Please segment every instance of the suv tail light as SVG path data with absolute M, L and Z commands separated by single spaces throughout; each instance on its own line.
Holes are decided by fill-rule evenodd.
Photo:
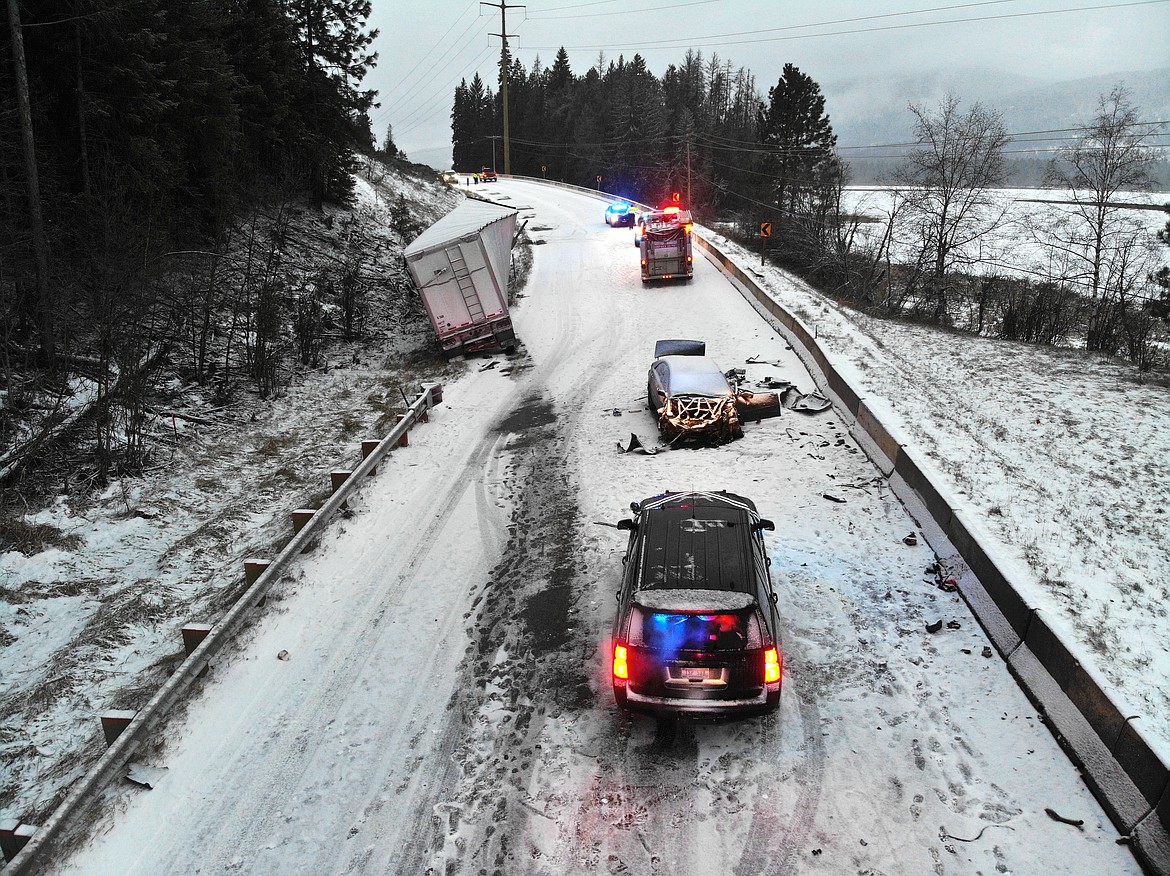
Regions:
M 775 646 L 764 651 L 764 681 L 767 683 L 777 682 L 781 680 L 782 668 L 779 653 Z M 616 673 L 616 656 L 615 658 L 615 675 Z
M 616 643 L 614 649 L 612 673 L 614 677 L 620 679 L 628 679 L 628 650 L 625 644 Z

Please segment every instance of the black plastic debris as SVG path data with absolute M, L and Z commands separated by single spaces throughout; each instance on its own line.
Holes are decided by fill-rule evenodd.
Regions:
M 617 447 L 619 452 L 626 453 L 634 452 L 649 455 L 654 455 L 659 451 L 660 447 L 656 445 L 646 445 L 636 434 L 631 433 L 628 445 L 623 446 L 621 442 L 617 442 Z
M 792 410 L 803 413 L 818 413 L 830 408 L 832 403 L 828 398 L 816 392 L 806 394 L 791 406 Z

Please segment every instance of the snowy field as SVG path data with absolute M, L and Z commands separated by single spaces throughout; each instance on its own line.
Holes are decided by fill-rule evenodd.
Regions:
M 1074 261 L 1062 266 L 1058 247 L 1046 246 L 1071 218 L 1072 207 L 1056 202 L 1069 200 L 1066 193 L 1050 189 L 997 189 L 990 193 L 990 204 L 977 212 L 975 224 L 994 222 L 994 229 L 976 241 L 960 248 L 956 254 L 972 273 L 1041 277 L 1060 277 L 1073 268 L 1084 269 Z M 874 247 L 881 240 L 896 202 L 894 190 L 882 187 L 851 187 L 844 193 L 843 208 L 867 219 L 859 228 L 861 238 Z M 1168 216 L 1164 209 L 1135 208 L 1117 211 L 1117 224 L 1146 237 L 1141 256 L 1149 262 L 1151 270 L 1162 264 L 1170 264 L 1170 250 L 1156 242 L 1156 232 L 1166 226 Z M 1116 196 L 1117 203 L 1164 207 L 1170 200 L 1170 192 L 1124 192 Z M 891 256 L 894 261 L 906 260 L 916 242 L 912 229 L 895 224 Z
M 514 315 L 526 351 L 515 358 L 466 363 L 465 373 L 445 375 L 445 402 L 391 459 L 293 576 L 281 583 L 232 658 L 215 664 L 200 692 L 143 759 L 161 772 L 151 791 L 128 785 L 111 789 L 76 853 L 53 869 L 59 874 L 154 874 L 163 872 L 525 874 L 605 873 L 1138 874 L 1137 863 L 997 657 L 984 656 L 986 638 L 959 597 L 938 589 L 930 549 L 902 541 L 915 526 L 833 412 L 748 423 L 745 438 L 725 447 L 641 456 L 616 451 L 632 432 L 651 438 L 654 426 L 644 406 L 645 370 L 656 337 L 701 337 L 725 367 L 745 367 L 749 383 L 780 377 L 813 388 L 791 350 L 707 261 L 698 262 L 693 283 L 642 289 L 628 231 L 605 228 L 596 200 L 508 180 L 495 193 L 519 208 L 537 242 L 533 272 Z M 723 488 L 752 497 L 778 528 L 768 543 L 785 623 L 785 695 L 778 715 L 749 721 L 669 725 L 617 713 L 608 686 L 608 635 L 625 539 L 612 526 L 630 502 L 666 489 Z M 1001 459 L 1013 462 L 985 513 L 1015 521 L 1006 534 L 1039 525 L 1036 548 L 1064 558 L 1027 491 L 1052 493 L 1091 522 L 1076 496 L 1089 494 L 1053 446 L 1094 454 L 1087 428 L 1054 444 L 1052 436 L 1092 409 L 1047 390 L 1012 401 L 1020 385 L 992 368 L 1021 368 L 1038 350 L 976 345 L 949 335 L 932 341 L 851 319 L 780 275 L 770 280 L 804 317 L 857 353 L 858 376 L 892 370 L 927 415 L 895 407 L 945 475 L 982 499 Z M 1135 393 L 1107 409 L 1135 451 L 1159 437 L 1154 402 L 1165 408 L 1165 390 L 1125 382 L 1124 373 L 1082 359 L 1078 368 L 1088 397 Z M 348 388 L 355 403 L 365 398 L 364 370 L 337 369 L 326 393 L 307 389 L 299 412 L 290 399 L 263 427 L 305 440 L 321 431 L 306 419 L 330 394 Z M 45 568 L 46 557 L 4 559 L 15 589 Z M 220 523 L 255 537 L 273 524 L 257 512 Z M 1164 546 L 1142 548 L 1135 534 L 1111 544 L 1164 566 Z M 28 658 L 27 620 L 2 655 L 6 668 Z M 1135 463 L 1163 507 L 1166 484 L 1140 460 Z M 1111 510 L 1134 496 L 1092 480 Z M 100 665 L 111 670 L 135 651 L 108 648 Z M 1149 617 L 1145 629 L 1165 646 L 1165 621 Z M 905 359 L 886 358 L 894 336 L 905 337 Z M 1096 570 L 1108 564 L 1105 544 L 1088 551 Z M 97 531 L 116 514 L 108 507 L 86 523 Z M 991 349 L 974 385 L 965 369 Z M 1051 372 L 1054 360 L 1041 350 L 1033 373 Z M 191 489 L 190 479 L 161 490 Z

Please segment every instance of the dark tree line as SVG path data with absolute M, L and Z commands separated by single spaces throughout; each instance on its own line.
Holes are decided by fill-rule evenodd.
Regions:
M 351 194 L 357 153 L 374 151 L 368 115 L 374 96 L 359 85 L 376 58 L 368 49 L 376 34 L 365 29 L 371 0 L 6 0 L 7 27 L 0 27 L 0 477 L 6 477 L 37 456 L 38 447 L 76 429 L 95 436 L 97 472 L 142 464 L 149 399 L 159 369 L 172 365 L 201 384 L 215 379 L 217 392 L 229 392 L 237 375 L 247 375 L 263 393 L 273 386 L 290 310 L 294 329 L 303 328 L 318 289 L 332 289 L 330 277 L 292 289 L 279 272 L 288 246 L 287 205 L 294 200 L 345 202 Z M 84 377 L 86 403 L 67 415 L 73 375 Z M 313 355 L 313 338 L 304 337 L 301 358 Z
M 537 60 L 529 71 L 515 58 L 509 64 L 509 121 L 512 172 L 596 187 L 601 176 L 601 188 L 639 201 L 660 202 L 678 192 L 696 212 L 710 212 L 729 205 L 744 204 L 769 190 L 754 167 L 756 149 L 782 135 L 766 126 L 770 120 L 751 73 L 718 58 L 689 50 L 680 64 L 671 64 L 660 79 L 654 75 L 640 55 L 608 61 L 602 56 L 580 76 L 574 72 L 563 47 L 548 68 Z M 454 163 L 459 169 L 502 168 L 500 95 L 478 77 L 456 88 L 452 112 Z M 815 83 L 792 68 L 790 76 L 815 89 Z M 817 120 L 831 133 L 822 100 Z
M 70 344 L 70 333 L 107 313 L 112 301 L 124 304 L 140 273 L 164 253 L 216 240 L 243 205 L 272 189 L 308 189 L 317 203 L 349 196 L 353 149 L 372 149 L 368 117 L 373 95 L 358 86 L 375 58 L 367 49 L 375 34 L 364 30 L 370 0 L 36 0 L 9 0 L 9 25 L 0 41 L 0 186 L 4 194 L 0 224 L 0 279 L 4 340 L 35 342 L 48 361 Z M 27 80 L 27 112 L 17 106 L 20 81 Z M 44 218 L 42 230 L 33 222 L 30 190 Z
M 597 188 L 646 203 L 659 204 L 678 196 L 699 218 L 732 220 L 748 231 L 769 220 L 776 230 L 770 246 L 775 259 L 792 266 L 822 261 L 823 248 L 837 246 L 831 223 L 846 174 L 834 151 L 836 140 L 818 83 L 790 63 L 765 99 L 760 96 L 754 76 L 746 69 L 692 50 L 656 78 L 640 55 L 607 61 L 603 55 L 581 75 L 575 74 L 563 47 L 547 69 L 537 60 L 529 71 L 515 58 L 508 63 L 510 155 L 512 172 Z M 456 168 L 471 172 L 483 168 L 503 169 L 500 95 L 477 77 L 456 88 L 452 111 L 453 155 Z

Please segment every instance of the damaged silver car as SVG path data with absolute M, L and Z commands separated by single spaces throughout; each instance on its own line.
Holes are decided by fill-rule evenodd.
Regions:
M 736 388 L 723 370 L 705 355 L 705 342 L 681 339 L 658 340 L 655 347 L 655 358 L 650 367 L 648 377 L 648 405 L 657 418 L 660 435 L 668 444 L 687 443 L 722 444 L 744 436 L 736 402 Z

